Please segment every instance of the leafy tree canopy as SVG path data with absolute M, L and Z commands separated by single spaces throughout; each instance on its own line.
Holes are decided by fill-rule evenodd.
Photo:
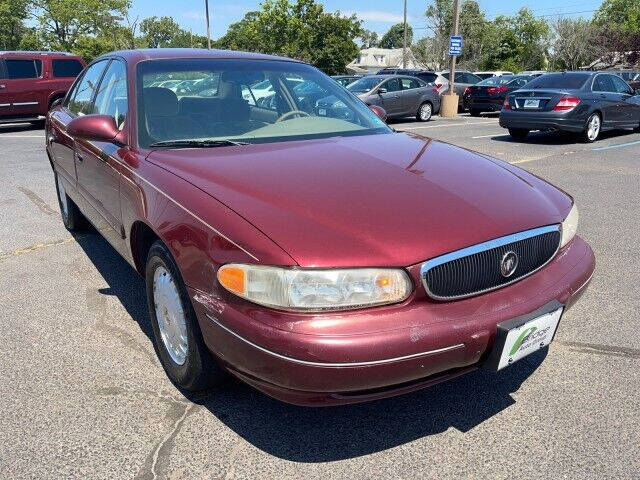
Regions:
M 392 26 L 382 37 L 378 44 L 380 48 L 394 49 L 403 47 L 404 37 L 404 23 L 400 23 Z M 407 46 L 411 46 L 413 42 L 413 30 L 411 26 L 407 24 Z
M 358 55 L 359 49 L 354 40 L 362 34 L 361 24 L 354 16 L 346 17 L 338 13 L 329 13 L 324 11 L 324 7 L 313 0 L 297 0 L 294 4 L 287 0 L 267 0 L 261 4 L 261 10 L 247 13 L 242 20 L 231 25 L 226 34 L 214 44 L 220 48 L 260 52 L 296 58 L 310 63 L 330 74 L 342 73 L 347 65 Z

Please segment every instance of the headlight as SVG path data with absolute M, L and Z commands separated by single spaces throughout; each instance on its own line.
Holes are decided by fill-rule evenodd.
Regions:
M 564 247 L 567 244 L 571 241 L 576 234 L 579 220 L 579 214 L 577 206 L 574 203 L 568 215 L 561 225 L 561 243 L 560 248 Z
M 355 269 L 331 269 L 327 270 L 286 268 L 239 264 L 226 264 L 218 270 L 217 276 L 219 283 L 227 290 L 247 300 L 261 305 L 289 310 L 313 311 L 322 310 L 336 310 L 395 303 L 405 300 L 412 292 L 412 284 L 404 270 L 398 269 L 361 268 Z

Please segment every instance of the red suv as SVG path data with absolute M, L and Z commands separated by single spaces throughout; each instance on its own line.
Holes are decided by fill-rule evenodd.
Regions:
M 81 57 L 62 52 L 24 52 L 0 52 L 0 123 L 5 123 L 19 121 L 28 121 L 36 123 L 42 121 L 54 101 L 65 96 L 67 91 L 77 76 L 84 68 L 86 64 Z

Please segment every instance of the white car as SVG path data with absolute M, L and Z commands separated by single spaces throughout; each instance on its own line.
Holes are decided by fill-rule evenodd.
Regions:
M 495 76 L 512 75 L 513 75 L 513 72 L 509 71 L 477 71 L 472 73 L 484 79 L 490 78 Z

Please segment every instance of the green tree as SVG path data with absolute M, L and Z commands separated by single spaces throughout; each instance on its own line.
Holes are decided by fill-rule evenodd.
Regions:
M 490 34 L 491 25 L 487 20 L 477 1 L 473 0 L 464 0 L 461 5 L 460 12 L 459 32 L 463 37 L 463 47 L 462 54 L 458 59 L 461 65 L 470 68 L 475 68 L 480 62 L 485 52 Z M 428 59 L 427 63 L 439 69 L 445 67 L 449 60 L 448 52 L 449 44 L 449 37 L 452 33 L 453 27 L 453 0 L 432 0 L 425 13 L 428 28 L 431 33 L 431 50 L 427 53 Z
M 553 53 L 552 57 L 554 68 L 560 70 L 575 70 L 580 67 L 585 66 L 597 58 L 598 54 L 593 42 L 596 26 L 590 21 L 583 19 L 560 18 L 553 24 Z
M 0 0 L 0 49 L 7 50 L 13 50 L 18 48 L 23 36 L 26 32 L 25 22 L 29 13 L 29 0 Z
M 231 25 L 225 35 L 214 44 L 220 48 L 251 51 L 286 56 L 309 62 L 330 74 L 342 73 L 347 65 L 358 55 L 359 49 L 354 40 L 362 35 L 361 23 L 354 16 L 346 17 L 338 13 L 325 12 L 324 7 L 313 0 L 297 0 L 294 4 L 287 0 L 266 0 L 261 5 L 261 10 L 247 13 L 242 20 Z
M 73 51 L 78 39 L 83 37 L 103 34 L 119 27 L 119 17 L 125 15 L 130 5 L 130 0 L 31 0 L 34 8 L 34 15 L 39 24 L 40 35 L 48 48 Z
M 548 23 L 543 19 L 536 18 L 528 8 L 523 8 L 514 16 L 499 16 L 492 22 L 488 32 L 484 58 L 482 62 L 482 67 L 488 69 L 510 70 L 514 71 L 543 69 L 547 67 L 548 59 L 548 51 L 550 44 L 550 28 Z
M 377 46 L 379 39 L 378 34 L 374 31 L 363 29 L 361 34 L 360 39 L 362 43 L 361 45 L 363 49 Z
M 601 26 L 606 25 L 615 29 L 619 29 L 627 33 L 640 33 L 640 0 L 604 0 L 594 15 L 594 21 Z
M 379 48 L 383 48 L 394 49 L 403 47 L 404 37 L 404 23 L 400 23 L 392 26 L 382 37 L 378 43 Z M 411 46 L 413 42 L 413 30 L 411 26 L 407 24 L 407 46 Z
M 144 19 L 140 24 L 140 30 L 145 40 L 148 47 L 153 48 L 169 47 L 174 46 L 176 40 L 182 37 L 185 33 L 175 21 L 170 17 L 165 16 L 161 17 L 152 16 Z

